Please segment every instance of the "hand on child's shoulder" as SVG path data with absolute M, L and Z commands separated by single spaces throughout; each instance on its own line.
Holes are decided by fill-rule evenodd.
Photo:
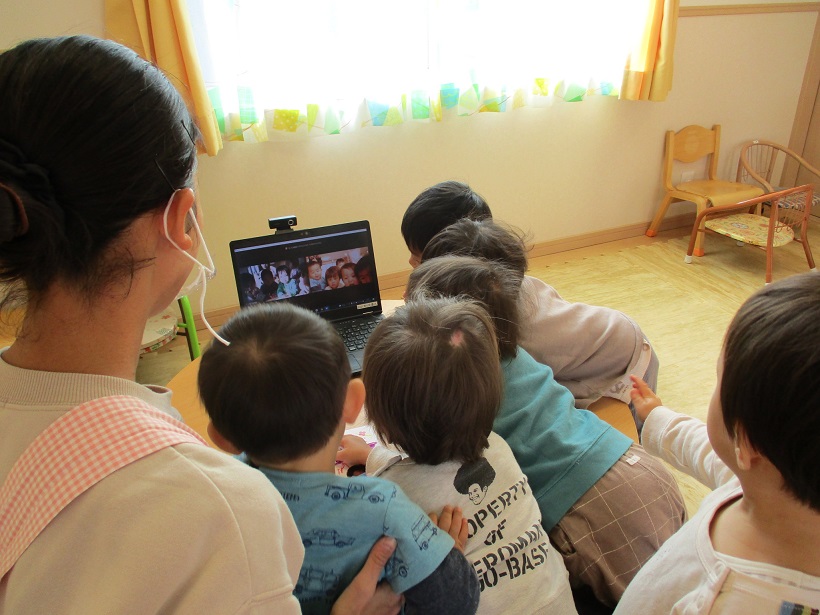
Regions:
M 464 516 L 460 507 L 454 507 L 447 505 L 442 510 L 440 516 L 433 512 L 428 514 L 431 520 L 441 529 L 449 534 L 455 540 L 455 547 L 459 552 L 464 553 L 468 537 L 469 530 L 467 520 Z
M 632 402 L 638 417 L 644 422 L 654 409 L 662 404 L 660 399 L 641 378 L 631 375 L 630 378 L 633 383 L 633 387 L 630 392 Z

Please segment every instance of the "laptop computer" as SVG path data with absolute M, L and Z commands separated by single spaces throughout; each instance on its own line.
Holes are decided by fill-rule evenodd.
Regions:
M 309 309 L 332 323 L 345 341 L 352 373 L 355 377 L 361 373 L 366 339 L 383 317 L 369 221 L 358 221 L 318 228 L 281 231 L 270 235 L 231 241 L 229 245 L 240 307 L 268 301 L 286 301 Z

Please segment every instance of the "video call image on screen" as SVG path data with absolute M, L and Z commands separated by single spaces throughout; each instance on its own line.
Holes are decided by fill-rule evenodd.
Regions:
M 243 296 L 244 304 L 260 303 L 301 296 L 319 292 L 338 291 L 347 288 L 369 285 L 373 282 L 374 272 L 373 260 L 366 247 L 312 255 L 285 260 L 242 267 L 238 273 Z

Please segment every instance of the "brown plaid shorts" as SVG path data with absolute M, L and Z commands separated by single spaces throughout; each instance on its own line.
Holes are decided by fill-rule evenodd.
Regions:
M 640 445 L 634 444 L 569 510 L 549 533 L 550 540 L 564 559 L 573 587 L 588 585 L 599 601 L 610 606 L 617 604 L 626 587 L 642 566 L 658 549 L 662 543 L 681 527 L 687 516 L 683 497 L 674 478 L 661 462 L 648 453 Z

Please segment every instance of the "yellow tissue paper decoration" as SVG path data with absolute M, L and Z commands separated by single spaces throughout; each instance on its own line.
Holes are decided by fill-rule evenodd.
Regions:
M 397 125 L 403 123 L 403 117 L 397 107 L 390 107 L 387 113 L 387 115 L 384 121 L 384 125 Z
M 298 125 L 299 110 L 274 109 L 273 129 L 291 132 L 296 132 Z
M 314 127 L 319 111 L 319 105 L 315 104 L 307 104 L 307 120 L 308 132 Z

